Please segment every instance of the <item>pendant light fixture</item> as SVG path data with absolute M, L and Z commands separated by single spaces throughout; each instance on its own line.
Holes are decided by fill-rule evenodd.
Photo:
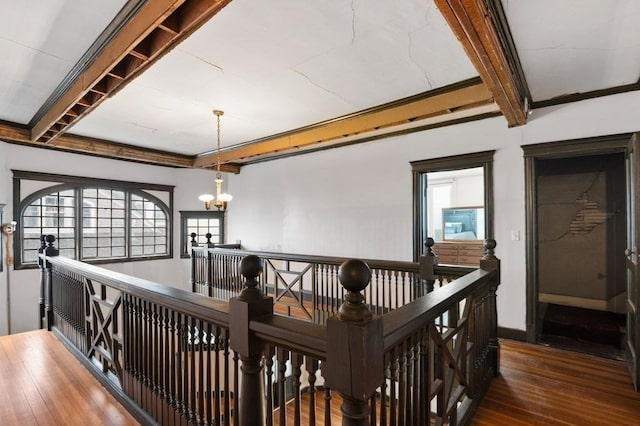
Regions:
M 221 165 L 220 154 L 220 117 L 225 113 L 220 110 L 213 110 L 213 114 L 217 117 L 217 154 L 216 177 L 215 181 L 216 185 L 216 196 L 209 194 L 202 194 L 197 198 L 205 203 L 205 208 L 209 210 L 212 204 L 220 211 L 226 211 L 227 203 L 233 199 L 232 195 L 222 192 L 222 185 L 223 181 L 220 169 Z

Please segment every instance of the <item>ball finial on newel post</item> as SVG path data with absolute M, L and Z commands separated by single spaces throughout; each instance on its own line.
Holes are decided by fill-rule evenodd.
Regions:
M 486 258 L 495 258 L 495 253 L 494 249 L 496 248 L 497 244 L 496 240 L 494 239 L 485 239 L 484 242 L 484 246 L 485 252 L 483 257 Z
M 428 237 L 424 239 L 424 244 L 426 248 L 426 252 L 428 253 L 432 253 L 432 247 L 434 246 L 435 242 L 435 241 L 432 237 Z
M 360 260 L 351 259 L 343 262 L 339 268 L 338 275 L 340 281 L 347 292 L 345 299 L 338 312 L 338 317 L 343 321 L 355 323 L 366 323 L 371 319 L 372 315 L 369 309 L 365 303 L 365 297 L 361 292 L 366 288 L 369 283 L 371 276 L 371 271 L 368 265 Z
M 240 267 L 240 272 L 245 279 L 245 286 L 238 297 L 243 300 L 251 300 L 263 298 L 262 292 L 258 289 L 259 283 L 257 279 L 263 271 L 263 263 L 260 257 L 253 255 L 248 255 L 241 260 Z

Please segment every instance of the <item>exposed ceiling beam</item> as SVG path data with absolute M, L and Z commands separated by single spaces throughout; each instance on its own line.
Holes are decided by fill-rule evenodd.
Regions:
M 495 0 L 434 0 L 448 24 L 462 44 L 466 52 L 482 79 L 491 91 L 510 127 L 526 124 L 527 114 L 525 103 L 529 101 L 521 90 L 507 59 L 507 52 L 500 40 L 496 21 L 485 2 Z
M 101 38 L 105 44 L 91 47 L 96 50 L 90 63 L 83 65 L 82 71 L 72 70 L 73 79 L 66 78 L 63 87 L 59 87 L 54 93 L 54 99 L 47 101 L 45 109 L 30 126 L 31 132 L 30 138 L 32 142 L 50 143 L 96 107 L 104 100 L 119 91 L 156 61 L 191 34 L 232 0 L 154 0 L 144 2 L 125 16 L 116 34 Z
M 270 155 L 299 149 L 313 145 L 323 145 L 342 140 L 358 138 L 364 139 L 381 129 L 388 128 L 437 116 L 445 116 L 462 109 L 473 108 L 493 102 L 492 94 L 480 79 L 473 79 L 462 83 L 424 93 L 370 109 L 267 138 L 223 149 L 219 159 L 224 163 L 233 162 L 240 163 L 254 157 Z M 194 163 L 194 167 L 209 167 L 214 165 L 217 158 L 216 153 L 198 156 Z
M 189 168 L 193 166 L 195 156 L 177 154 L 118 143 L 106 140 L 91 138 L 69 134 L 61 135 L 48 145 L 31 142 L 29 130 L 20 126 L 7 123 L 0 123 L 0 140 L 29 146 L 42 147 L 64 151 L 143 163 L 164 166 L 182 168 Z M 221 171 L 239 174 L 240 166 L 236 164 L 222 164 Z

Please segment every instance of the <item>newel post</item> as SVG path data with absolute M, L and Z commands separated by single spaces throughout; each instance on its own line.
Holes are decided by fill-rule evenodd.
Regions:
M 192 292 L 196 292 L 196 283 L 197 275 L 196 277 L 197 260 L 196 253 L 194 247 L 198 246 L 196 239 L 196 233 L 192 232 L 190 235 L 191 239 L 190 244 L 190 252 L 191 270 L 190 277 Z
M 245 279 L 245 285 L 238 297 L 232 298 L 229 303 L 230 321 L 230 346 L 233 351 L 239 354 L 242 364 L 241 368 L 239 406 L 239 424 L 243 426 L 262 426 L 265 420 L 263 371 L 261 361 L 263 355 L 264 343 L 250 334 L 249 322 L 265 315 L 273 315 L 273 301 L 271 297 L 266 297 L 258 287 L 258 278 L 263 269 L 261 258 L 250 254 L 241 260 L 240 270 Z
M 435 243 L 434 239 L 430 237 L 427 237 L 424 242 L 427 251 L 419 258 L 420 278 L 426 282 L 427 288 L 427 293 L 431 292 L 433 291 L 436 278 L 434 269 L 438 264 L 438 256 L 433 252 L 432 248 Z
M 384 380 L 384 352 L 382 318 L 373 316 L 366 304 L 362 292 L 370 282 L 371 272 L 367 264 L 359 260 L 344 261 L 338 270 L 339 278 L 347 293 L 337 315 L 327 320 L 327 357 L 326 370 L 322 368 L 329 388 L 340 392 L 343 398 L 342 410 L 342 426 L 369 425 L 370 409 L 367 401 Z
M 53 283 L 52 264 L 46 259 L 44 263 L 45 275 L 45 311 L 47 330 L 51 331 L 53 324 L 54 315 L 53 310 Z M 43 251 L 46 257 L 54 257 L 59 255 L 59 250 L 53 245 L 56 239 L 54 235 L 46 235 L 45 237 L 46 247 L 44 247 Z
M 497 288 L 500 283 L 500 260 L 495 256 L 494 251 L 497 244 L 495 240 L 487 238 L 484 242 L 485 253 L 480 261 L 480 268 L 487 271 L 495 271 L 495 275 L 490 282 L 489 295 L 490 310 L 489 341 L 489 347 L 491 359 L 491 364 L 494 371 L 494 375 L 498 376 L 499 370 L 499 343 L 497 335 L 497 311 L 496 294 Z
M 38 251 L 38 264 L 40 271 L 40 284 L 39 307 L 39 327 L 40 329 L 44 328 L 45 316 L 45 292 L 46 282 L 45 265 L 43 259 L 40 257 L 43 253 L 46 246 L 45 236 L 43 233 L 40 237 L 41 246 Z

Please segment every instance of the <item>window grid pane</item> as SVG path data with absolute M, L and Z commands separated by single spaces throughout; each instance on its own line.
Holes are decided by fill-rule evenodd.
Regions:
M 83 192 L 82 251 L 82 259 L 111 258 L 123 256 L 115 253 L 126 253 L 124 238 L 113 238 L 114 234 L 120 235 L 125 233 L 124 221 L 116 218 L 125 217 L 124 207 L 118 207 L 122 204 L 120 200 L 124 197 L 124 191 L 101 188 L 85 188 Z
M 125 190 L 94 187 L 88 187 L 52 192 L 43 196 L 22 208 L 21 227 L 22 236 L 20 258 L 22 264 L 36 264 L 40 244 L 40 236 L 45 233 L 56 236 L 56 244 L 62 256 L 76 258 L 80 246 L 80 260 L 113 259 L 128 259 L 132 257 L 157 257 L 169 255 L 170 250 L 169 223 L 170 219 L 162 203 L 157 204 L 141 195 L 133 194 Z M 76 202 L 82 206 L 76 211 Z
M 22 248 L 21 259 L 23 263 L 37 263 L 38 250 L 40 246 L 40 235 L 45 234 L 52 234 L 63 244 L 58 246 L 64 250 L 65 256 L 75 259 L 75 229 L 76 223 L 74 190 L 66 190 L 59 192 L 53 192 L 35 200 L 23 210 L 22 221 Z
M 131 256 L 145 256 L 162 255 L 168 253 L 168 240 L 167 217 L 164 211 L 152 201 L 135 194 L 131 194 L 131 206 L 130 210 L 131 214 L 130 224 L 131 234 Z
M 190 244 L 192 232 L 196 234 L 196 240 L 199 245 L 205 245 L 207 242 L 206 234 L 211 232 L 211 242 L 217 244 L 221 243 L 220 222 L 220 218 L 200 218 L 196 219 L 187 219 L 187 232 Z

